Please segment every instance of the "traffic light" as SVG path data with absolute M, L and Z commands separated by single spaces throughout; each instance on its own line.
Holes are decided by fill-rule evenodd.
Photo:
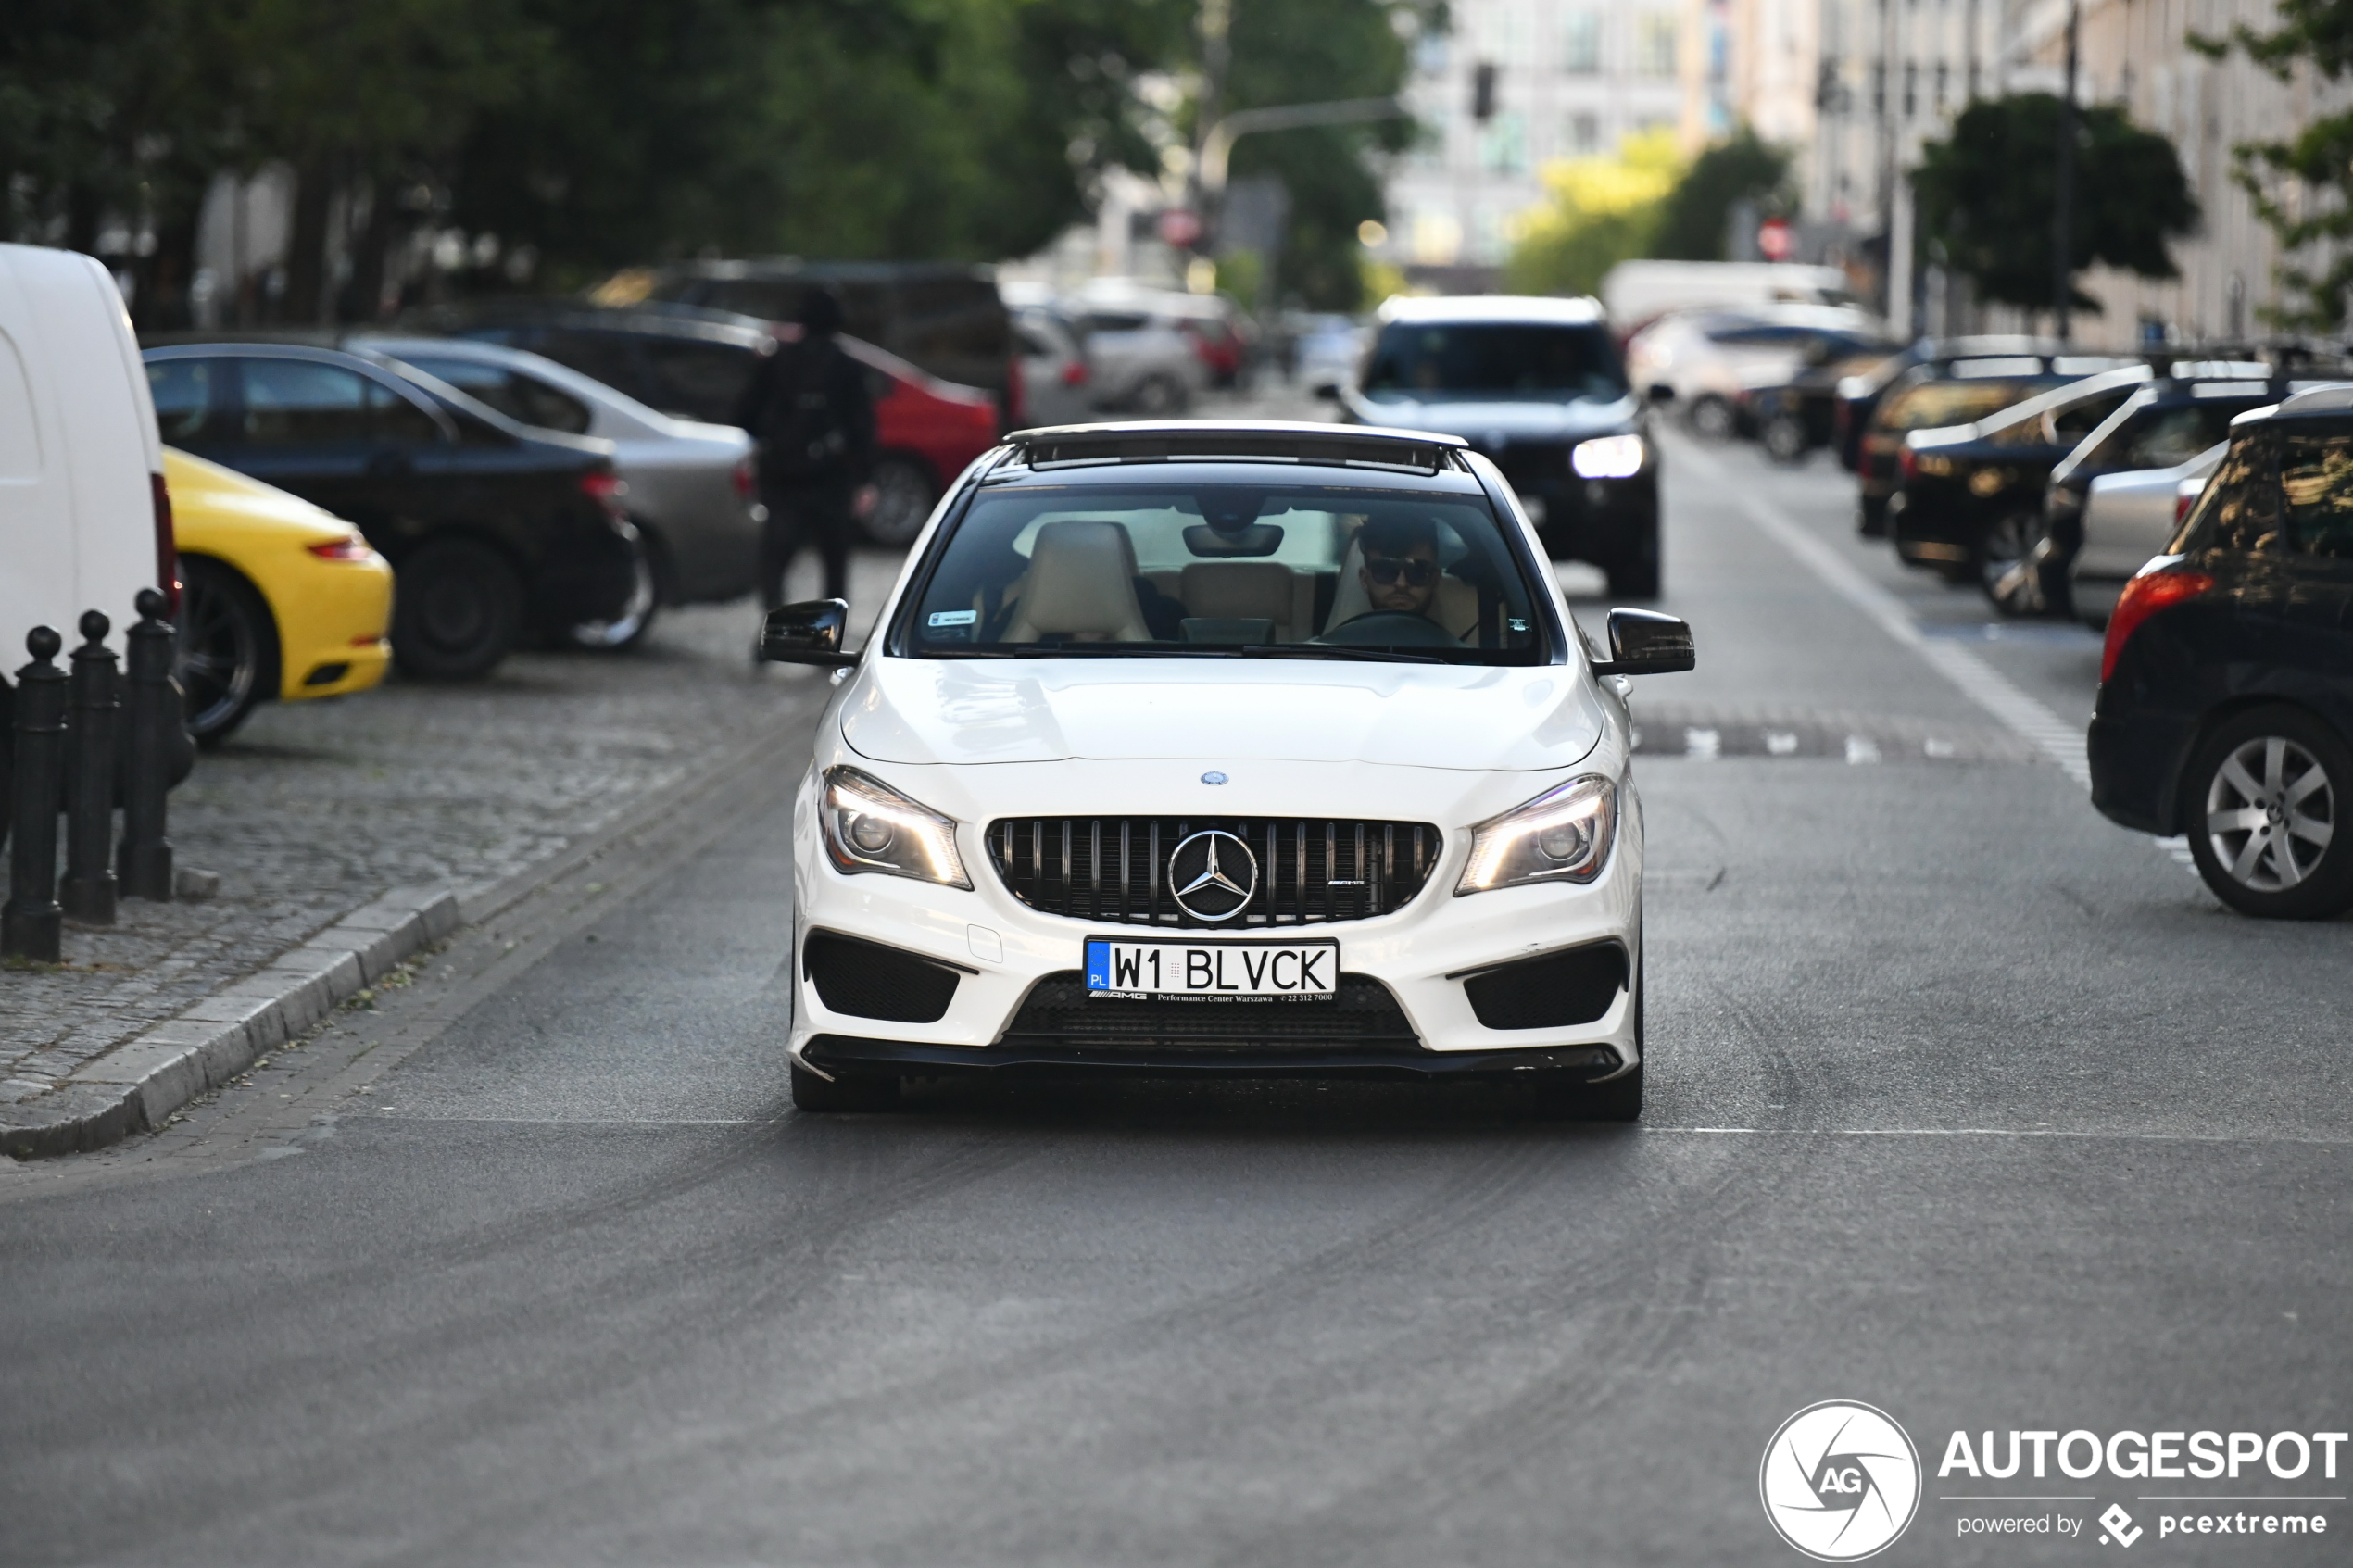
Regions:
M 1475 120 L 1482 124 L 1491 119 L 1496 110 L 1498 69 L 1492 62 L 1478 62 L 1474 70 L 1471 113 Z

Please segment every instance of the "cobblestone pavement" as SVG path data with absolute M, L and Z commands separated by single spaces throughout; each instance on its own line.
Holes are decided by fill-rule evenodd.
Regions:
M 264 706 L 231 742 L 206 756 L 170 799 L 170 832 L 178 864 L 219 872 L 219 897 L 202 903 L 125 901 L 114 928 L 68 927 L 62 965 L 0 970 L 0 1104 L 45 1093 L 84 1062 L 245 974 L 390 888 L 438 884 L 489 884 L 533 864 L 769 728 L 807 721 L 827 694 L 823 671 L 753 667 L 747 657 L 757 617 L 748 602 L 665 612 L 641 647 L 623 655 L 518 654 L 481 684 L 435 686 L 399 682 L 350 698 Z M 855 561 L 852 601 L 871 614 L 887 590 L 900 557 L 876 550 Z M 802 562 L 794 591 L 815 594 L 812 566 Z

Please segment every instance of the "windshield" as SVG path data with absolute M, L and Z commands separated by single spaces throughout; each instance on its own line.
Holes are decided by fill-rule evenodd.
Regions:
M 1615 400 L 1627 395 L 1627 378 L 1614 342 L 1602 325 L 1546 325 L 1395 322 L 1382 328 L 1365 372 L 1363 393 L 1375 400 L 1425 399 L 1434 396 L 1481 396 L 1556 400 L 1584 398 Z
M 1343 485 L 1153 483 L 1122 486 L 1037 483 L 982 495 L 947 536 L 895 640 L 898 650 L 917 657 L 1227 656 L 1418 659 L 1477 664 L 1535 664 L 1547 658 L 1534 589 L 1483 496 Z

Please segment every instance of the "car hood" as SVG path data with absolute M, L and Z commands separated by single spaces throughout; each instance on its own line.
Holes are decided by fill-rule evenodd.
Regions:
M 1588 673 L 1574 666 L 1498 668 L 1299 660 L 1069 659 L 974 660 L 873 658 L 862 664 L 840 708 L 843 738 L 853 751 L 877 761 L 913 764 L 1189 759 L 1379 764 L 1469 771 L 1541 771 L 1573 766 L 1594 748 L 1606 720 Z
M 1631 395 L 1611 401 L 1582 400 L 1557 402 L 1513 399 L 1374 400 L 1359 396 L 1352 400 L 1352 411 L 1368 422 L 1390 427 L 1460 436 L 1478 445 L 1528 442 L 1556 442 L 1625 431 L 1634 422 L 1642 405 Z

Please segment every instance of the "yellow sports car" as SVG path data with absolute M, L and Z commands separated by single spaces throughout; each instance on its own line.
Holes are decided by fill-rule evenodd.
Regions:
M 182 584 L 175 672 L 185 696 L 188 728 L 201 744 L 216 744 L 233 732 L 263 698 L 303 699 L 362 691 L 379 684 L 388 664 L 393 572 L 356 528 L 305 500 L 188 454 L 167 448 L 163 458 Z

